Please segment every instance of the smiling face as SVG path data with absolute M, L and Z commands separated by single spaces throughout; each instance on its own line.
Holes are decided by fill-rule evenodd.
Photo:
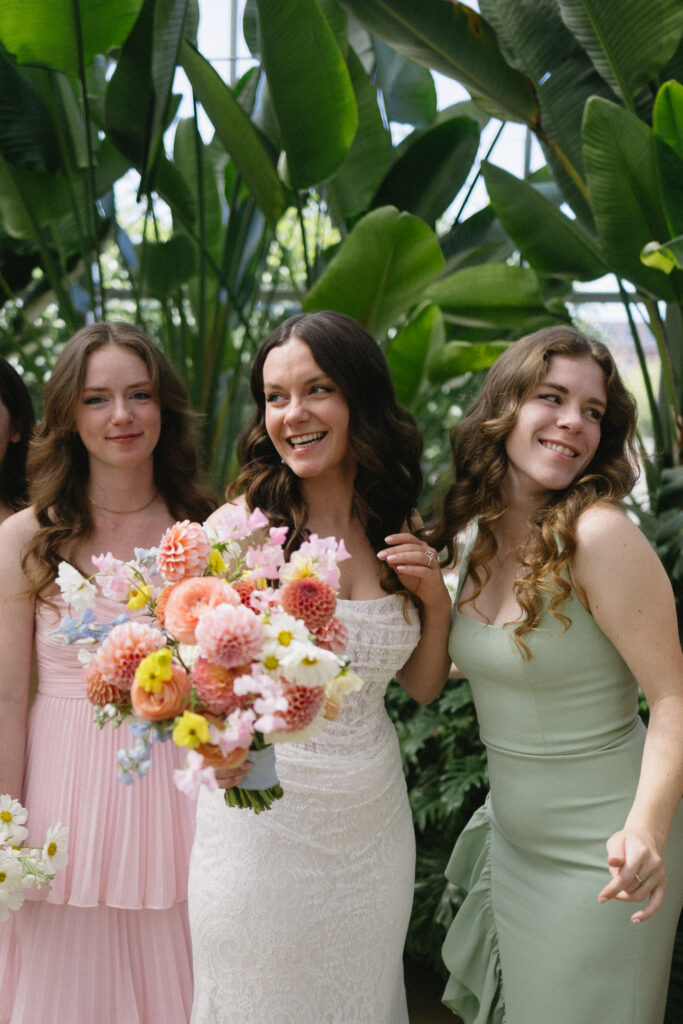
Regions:
M 143 360 L 127 346 L 111 343 L 98 348 L 88 356 L 83 388 L 77 405 L 74 425 L 88 453 L 92 470 L 94 464 L 120 468 L 136 466 L 146 459 L 151 459 L 160 435 L 161 417 L 159 402 L 155 396 L 148 369 Z
M 355 472 L 355 460 L 349 447 L 349 407 L 341 390 L 316 362 L 308 345 L 300 338 L 292 337 L 287 341 L 271 349 L 263 364 L 263 387 L 265 399 L 265 425 L 269 436 L 279 455 L 298 477 L 304 479 L 342 472 Z
M 585 470 L 593 458 L 600 442 L 602 417 L 606 407 L 606 392 L 603 371 L 594 359 L 554 355 L 550 358 L 546 375 L 521 404 L 515 424 L 505 440 L 508 465 L 504 486 L 507 495 L 538 499 L 549 491 L 564 489 Z

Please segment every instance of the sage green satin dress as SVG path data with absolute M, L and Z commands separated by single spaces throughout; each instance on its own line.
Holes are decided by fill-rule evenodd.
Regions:
M 668 885 L 664 906 L 651 920 L 634 926 L 629 919 L 638 905 L 614 900 L 599 905 L 597 895 L 608 881 L 605 846 L 608 837 L 623 826 L 636 790 L 646 730 L 637 714 L 638 685 L 623 660 L 574 593 L 561 609 L 572 621 L 567 632 L 547 610 L 537 632 L 525 635 L 533 656 L 525 662 L 506 629 L 485 625 L 454 610 L 449 648 L 451 656 L 470 681 L 489 764 L 490 796 L 459 837 L 446 873 L 464 897 L 444 944 L 443 957 L 451 975 L 443 999 L 467 1024 L 662 1024 L 674 936 L 683 898 L 683 814 L 679 808 L 665 851 Z

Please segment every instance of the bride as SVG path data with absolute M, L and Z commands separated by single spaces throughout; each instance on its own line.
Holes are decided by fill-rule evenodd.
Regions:
M 239 452 L 242 472 L 228 494 L 252 509 L 259 507 L 274 525 L 289 526 L 288 551 L 295 550 L 310 533 L 342 539 L 352 557 L 340 565 L 341 580 L 336 613 L 349 634 L 346 652 L 365 686 L 347 697 L 342 715 L 311 742 L 277 746 L 277 768 L 285 794 L 266 814 L 225 807 L 222 792 L 201 791 L 190 871 L 189 895 L 195 978 L 194 1024 L 258 1024 L 408 1024 L 401 957 L 413 899 L 415 844 L 396 734 L 384 709 L 384 692 L 394 675 L 412 697 L 426 704 L 439 693 L 449 670 L 446 642 L 452 606 L 433 552 L 421 538 L 416 508 L 421 484 L 421 441 L 413 418 L 396 403 L 386 362 L 375 340 L 353 319 L 332 311 L 290 317 L 261 344 L 250 378 L 255 410 L 242 435 Z M 240 784 L 243 769 L 217 772 L 221 786 Z

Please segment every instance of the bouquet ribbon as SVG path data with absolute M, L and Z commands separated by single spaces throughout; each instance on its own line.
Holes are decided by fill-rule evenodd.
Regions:
M 275 750 L 274 745 L 266 745 L 262 749 L 250 751 L 248 760 L 251 766 L 240 786 L 241 789 L 252 790 L 269 789 L 278 784 Z

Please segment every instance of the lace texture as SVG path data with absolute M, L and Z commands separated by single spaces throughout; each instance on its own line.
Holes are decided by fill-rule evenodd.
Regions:
M 337 614 L 348 628 L 351 663 L 366 685 L 348 698 L 342 716 L 309 744 L 277 745 L 278 773 L 286 795 L 268 812 L 256 816 L 247 811 L 225 808 L 222 793 L 201 792 L 198 808 L 196 839 L 191 861 L 189 893 L 195 979 L 192 1024 L 258 1024 L 269 1020 L 282 1024 L 408 1024 L 401 957 L 413 898 L 415 845 L 413 829 L 396 735 L 384 707 L 384 695 L 391 678 L 407 660 L 420 637 L 416 610 L 395 594 L 372 601 L 338 601 Z

